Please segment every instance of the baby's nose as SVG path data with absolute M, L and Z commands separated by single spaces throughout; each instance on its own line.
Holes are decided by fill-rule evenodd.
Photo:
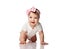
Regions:
M 34 18 L 32 18 L 32 21 L 34 21 Z

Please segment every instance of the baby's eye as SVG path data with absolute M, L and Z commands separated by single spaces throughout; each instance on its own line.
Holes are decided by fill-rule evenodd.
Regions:
M 37 17 L 34 18 L 37 19 Z
M 33 18 L 31 17 L 30 17 L 28 18 Z

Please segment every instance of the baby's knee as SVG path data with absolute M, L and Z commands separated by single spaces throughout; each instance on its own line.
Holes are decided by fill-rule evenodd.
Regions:
M 32 37 L 31 40 L 32 42 L 36 42 L 37 39 L 36 36 Z
M 30 41 L 35 42 L 36 42 L 37 39 L 33 39 Z

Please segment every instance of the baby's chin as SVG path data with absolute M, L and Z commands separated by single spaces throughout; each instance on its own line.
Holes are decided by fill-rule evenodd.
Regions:
M 36 26 L 36 24 L 35 23 L 31 23 L 32 26 Z

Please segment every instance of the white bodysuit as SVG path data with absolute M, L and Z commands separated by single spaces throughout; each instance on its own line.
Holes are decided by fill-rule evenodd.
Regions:
M 43 30 L 41 23 L 38 23 L 34 28 L 33 30 L 30 25 L 28 24 L 30 23 L 25 23 L 22 28 L 22 30 L 27 32 L 27 35 L 28 39 L 32 39 L 30 38 L 32 37 L 38 32 Z

